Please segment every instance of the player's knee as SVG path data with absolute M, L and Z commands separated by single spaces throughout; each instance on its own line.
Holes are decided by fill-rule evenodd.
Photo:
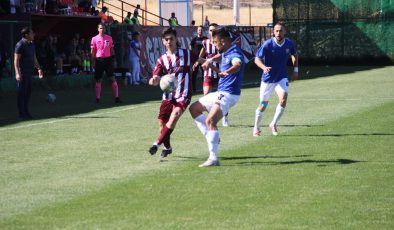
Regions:
M 266 109 L 268 105 L 268 101 L 264 101 L 260 102 L 260 103 L 258 107 L 258 111 L 259 110 L 262 112 L 266 110 L 264 109 Z
M 287 98 L 284 98 L 280 100 L 279 103 L 281 107 L 285 108 L 287 103 Z
M 198 115 L 202 113 L 200 106 L 201 108 L 201 104 L 197 101 L 198 102 L 194 102 L 189 108 L 189 111 L 192 117 L 194 118 L 198 116 Z

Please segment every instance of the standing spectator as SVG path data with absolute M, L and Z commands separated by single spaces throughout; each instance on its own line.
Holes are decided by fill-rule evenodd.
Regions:
M 198 56 L 200 52 L 203 47 L 203 41 L 208 38 L 204 36 L 203 35 L 203 26 L 198 26 L 197 29 L 197 36 L 192 39 L 190 44 L 190 48 L 191 50 L 195 56 Z M 196 92 L 196 80 L 200 69 L 201 69 L 202 72 L 204 72 L 201 67 L 201 65 L 198 61 L 193 65 L 192 80 L 192 84 L 193 92 Z
M 105 24 L 106 25 L 113 23 L 114 21 L 113 17 L 109 16 L 107 16 L 108 8 L 104 6 L 101 11 L 98 15 L 101 19 L 101 22 Z
M 209 19 L 208 21 L 208 16 L 206 16 L 205 19 L 204 23 L 204 27 L 209 27 L 210 23 Z
M 141 47 L 139 39 L 140 35 L 140 33 L 138 32 L 133 32 L 132 37 L 132 39 L 130 43 L 130 53 L 129 57 L 131 69 L 131 77 L 132 79 L 131 84 L 135 85 L 139 85 L 140 83 L 140 51 Z
M 131 21 L 131 12 L 128 12 L 125 18 L 124 17 L 123 23 L 127 24 L 131 24 L 130 19 Z
M 96 103 L 100 103 L 101 93 L 101 78 L 105 70 L 107 76 L 111 78 L 112 84 L 112 88 L 114 95 L 115 99 L 115 103 L 121 103 L 119 96 L 119 92 L 118 85 L 115 78 L 113 70 L 113 57 L 115 54 L 113 41 L 111 36 L 105 34 L 105 26 L 102 22 L 98 26 L 98 35 L 97 35 L 91 39 L 91 51 L 92 65 L 94 69 L 95 67 L 95 72 L 94 76 L 96 81 L 96 90 L 95 88 L 96 96 Z
M 209 155 L 209 159 L 199 166 L 200 167 L 219 166 L 218 149 L 219 139 L 219 134 L 217 126 L 217 122 L 240 100 L 241 86 L 244 73 L 245 63 L 242 51 L 237 46 L 232 44 L 230 32 L 224 28 L 213 31 L 213 37 L 216 47 L 222 55 L 217 57 L 217 61 L 221 58 L 220 71 L 216 66 L 212 65 L 212 60 L 208 60 L 203 66 L 207 64 L 213 69 L 219 72 L 218 74 L 220 78 L 217 91 L 207 94 L 191 105 L 189 109 L 192 116 L 199 129 L 205 137 L 208 143 Z M 207 117 L 202 113 L 206 111 L 208 112 Z
M 166 49 L 166 53 L 161 56 L 157 61 L 154 69 L 153 76 L 149 81 L 149 85 L 157 86 L 160 81 L 160 77 L 167 74 L 171 74 L 177 79 L 178 83 L 177 90 L 169 93 L 163 93 L 163 99 L 161 104 L 158 118 L 160 127 L 160 134 L 158 138 L 150 148 L 148 152 L 152 155 L 155 154 L 162 143 L 164 144 L 164 148 L 161 153 L 161 157 L 167 157 L 167 155 L 172 153 L 170 141 L 171 134 L 175 128 L 175 126 L 189 104 L 191 99 L 191 82 L 189 81 L 191 68 L 191 63 L 193 63 L 193 58 L 190 50 L 178 48 L 177 43 L 177 35 L 175 30 L 171 27 L 165 29 L 162 34 L 162 41 Z
M 140 5 L 141 4 L 137 4 L 136 8 L 134 10 L 133 14 L 137 16 L 139 15 Z
M 140 25 L 140 23 L 138 17 L 138 13 L 134 12 L 134 14 L 132 18 L 130 19 L 131 23 L 129 24 L 136 25 Z
M 168 21 L 169 22 L 169 26 L 171 27 L 175 27 L 178 26 L 178 21 L 176 17 L 174 11 L 173 13 L 172 11 L 171 16 Z
M 26 27 L 21 30 L 22 39 L 17 43 L 15 47 L 14 62 L 14 66 L 16 74 L 17 88 L 18 92 L 17 101 L 19 116 L 22 119 L 31 119 L 33 118 L 29 111 L 28 105 L 30 100 L 31 92 L 32 79 L 34 72 L 34 67 L 38 69 L 39 78 L 43 78 L 43 72 L 40 66 L 36 56 L 34 42 L 34 33 L 31 28 Z
M 255 114 L 255 122 L 253 130 L 253 136 L 261 136 L 260 124 L 265 110 L 268 105 L 269 99 L 274 89 L 279 97 L 279 104 L 277 105 L 275 114 L 269 126 L 274 136 L 278 135 L 277 123 L 283 114 L 287 103 L 288 93 L 288 83 L 287 62 L 290 55 L 294 68 L 292 76 L 295 81 L 298 77 L 298 57 L 295 43 L 291 40 L 285 37 L 286 30 L 283 22 L 278 22 L 274 27 L 274 37 L 266 41 L 259 49 L 256 54 L 255 63 L 259 68 L 263 70 L 260 91 L 260 102 Z

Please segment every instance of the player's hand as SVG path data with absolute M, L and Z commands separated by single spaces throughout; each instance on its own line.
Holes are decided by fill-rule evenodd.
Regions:
M 149 79 L 149 85 L 156 86 L 159 84 L 160 80 L 159 76 L 156 75 L 154 76 L 153 77 Z
M 194 64 L 192 68 L 192 69 L 194 72 L 197 67 L 199 63 L 198 62 L 194 63 Z
M 21 76 L 19 75 L 21 74 L 16 73 L 16 81 L 19 82 L 22 80 Z
M 210 64 L 212 64 L 208 61 L 206 61 L 201 65 L 203 69 L 204 71 L 205 69 L 205 71 L 209 69 L 210 68 Z
M 226 72 L 221 72 L 217 74 L 220 76 L 218 77 L 224 77 L 230 74 Z
M 44 76 L 44 73 L 42 69 L 39 69 L 38 71 L 38 75 L 41 80 Z
M 272 68 L 273 67 L 269 67 L 265 66 L 263 68 L 263 72 L 266 74 L 268 74 Z

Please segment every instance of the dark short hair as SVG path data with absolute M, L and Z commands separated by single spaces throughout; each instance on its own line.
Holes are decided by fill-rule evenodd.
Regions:
M 283 21 L 279 21 L 274 25 L 276 26 L 277 25 L 281 25 L 279 26 L 285 27 L 285 22 Z
M 106 28 L 106 25 L 103 23 L 101 22 L 97 25 L 100 26 L 100 25 L 104 28 Z
M 21 31 L 21 36 L 24 37 L 31 32 L 31 28 L 29 27 L 24 27 Z
M 176 30 L 171 27 L 167 27 L 169 28 L 165 28 L 162 33 L 162 38 L 163 38 L 168 35 L 171 34 L 175 36 L 176 37 L 177 37 L 177 33 Z
M 212 32 L 212 37 L 216 37 L 228 39 L 232 40 L 231 39 L 231 35 L 229 30 L 225 27 L 221 27 L 214 29 Z
M 209 23 L 209 27 L 212 26 L 216 27 L 220 26 L 216 23 L 211 23 L 210 25 Z

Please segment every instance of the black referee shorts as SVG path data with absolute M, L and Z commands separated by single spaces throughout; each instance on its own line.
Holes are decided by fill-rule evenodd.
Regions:
M 104 72 L 105 70 L 107 78 L 108 77 L 114 77 L 114 73 L 113 58 L 111 57 L 108 57 L 104 58 L 96 58 L 95 61 L 95 73 L 94 75 L 95 79 L 101 79 Z

